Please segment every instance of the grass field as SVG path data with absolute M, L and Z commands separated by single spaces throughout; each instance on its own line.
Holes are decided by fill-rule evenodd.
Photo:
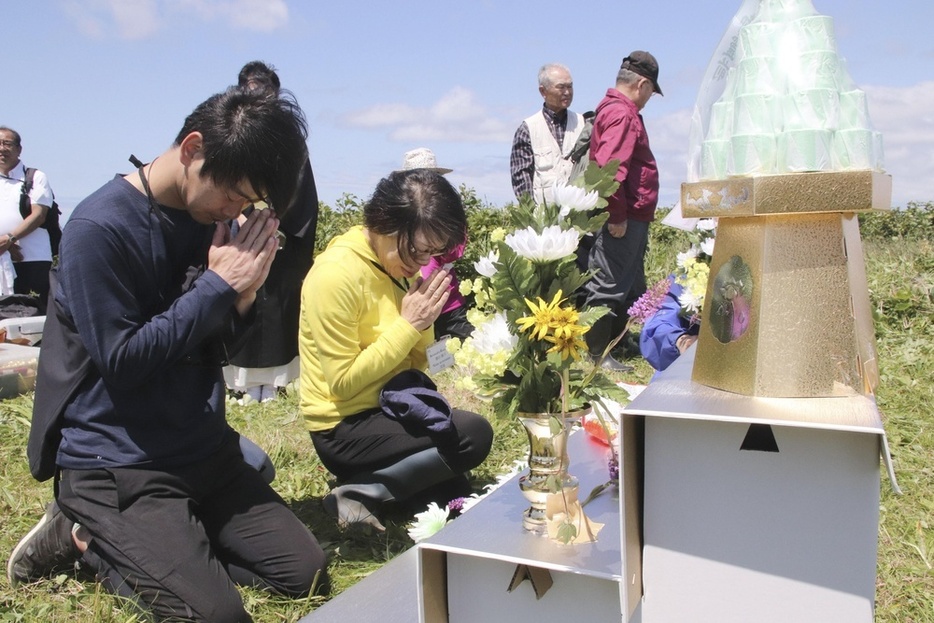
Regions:
M 931 337 L 934 314 L 934 249 L 929 235 L 910 238 L 878 234 L 865 242 L 869 287 L 875 314 L 881 377 L 877 398 L 885 417 L 885 425 L 903 495 L 893 494 L 883 469 L 879 540 L 876 621 L 880 623 L 934 623 L 934 407 L 934 341 Z M 328 489 L 328 474 L 316 457 L 297 410 L 297 399 L 293 392 L 267 404 L 228 405 L 231 424 L 268 450 L 279 472 L 274 485 L 327 549 L 334 596 L 412 545 L 405 532 L 406 516 L 391 517 L 385 535 L 367 536 L 340 533 L 322 508 L 321 499 Z M 20 537 L 36 522 L 51 496 L 51 484 L 35 482 L 29 475 L 25 455 L 33 396 L 28 394 L 0 402 L 0 512 L 4 518 L 0 546 L 4 559 Z M 102 592 L 94 582 L 69 574 L 13 590 L 5 579 L 0 580 L 0 621 L 127 622 L 141 620 L 131 607 Z M 486 463 L 474 473 L 477 488 L 491 482 L 525 452 L 526 443 L 517 423 L 497 420 L 494 449 Z M 245 589 L 243 598 L 257 622 L 296 621 L 321 604 L 324 599 L 288 600 Z M 649 281 L 663 276 L 673 264 L 674 254 L 683 249 L 677 237 L 653 240 L 649 261 Z M 453 378 L 448 371 L 438 377 L 439 385 L 453 403 L 491 416 L 486 405 L 453 390 Z M 622 378 L 630 382 L 647 382 L 652 372 L 644 361 L 633 360 L 637 371 Z

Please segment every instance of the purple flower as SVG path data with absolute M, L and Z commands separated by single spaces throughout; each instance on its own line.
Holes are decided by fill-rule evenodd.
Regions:
M 465 500 L 463 497 L 458 497 L 448 502 L 447 506 L 448 510 L 452 513 L 460 513 L 463 511 Z
M 631 320 L 635 322 L 644 323 L 656 313 L 661 305 L 670 288 L 670 282 L 668 278 L 664 278 L 655 284 L 644 293 L 629 309 L 627 313 Z
M 608 461 L 608 466 L 609 476 L 611 481 L 619 481 L 620 470 L 618 458 L 615 453 L 611 453 L 610 457 Z

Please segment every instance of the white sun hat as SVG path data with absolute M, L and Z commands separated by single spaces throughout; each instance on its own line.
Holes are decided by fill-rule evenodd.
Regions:
M 404 154 L 403 165 L 400 170 L 423 169 L 431 170 L 440 174 L 452 173 L 452 169 L 448 168 L 438 167 L 435 155 L 429 148 L 418 148 L 409 151 Z

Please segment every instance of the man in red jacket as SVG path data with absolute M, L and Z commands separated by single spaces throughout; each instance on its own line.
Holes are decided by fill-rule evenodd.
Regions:
M 612 339 L 621 332 L 627 320 L 626 308 L 646 290 L 644 265 L 649 223 L 653 221 L 658 198 L 659 182 L 657 167 L 640 112 L 654 93 L 662 94 L 658 81 L 658 65 L 654 55 L 644 51 L 634 51 L 623 60 L 614 88 L 609 89 L 597 108 L 591 140 L 590 158 L 602 167 L 615 158 L 621 162 L 616 178 L 620 183 L 619 190 L 608 199 L 609 220 L 597 234 L 588 258 L 589 268 L 598 270 L 597 274 L 586 286 L 587 304 L 608 306 L 612 312 L 600 319 L 586 335 L 589 350 L 594 360 L 598 360 Z M 623 371 L 632 369 L 608 355 L 602 363 L 605 368 Z

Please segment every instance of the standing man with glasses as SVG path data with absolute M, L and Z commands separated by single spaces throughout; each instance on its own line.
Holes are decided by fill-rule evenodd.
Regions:
M 658 63 L 653 55 L 644 51 L 634 51 L 623 60 L 614 87 L 609 89 L 597 108 L 591 140 L 590 158 L 602 167 L 615 158 L 621 162 L 616 177 L 621 186 L 608 200 L 609 221 L 597 233 L 588 257 L 588 267 L 598 272 L 585 286 L 586 300 L 590 306 L 606 305 L 612 311 L 596 322 L 585 337 L 593 360 L 599 360 L 609 344 L 625 328 L 628 307 L 646 290 L 644 260 L 647 245 L 649 224 L 654 218 L 659 189 L 658 169 L 649 142 L 641 111 L 654 93 L 663 94 L 658 82 Z M 604 368 L 628 372 L 632 367 L 618 361 L 608 354 L 602 364 Z
M 42 519 L 13 549 L 6 572 L 12 585 L 39 580 L 80 562 L 110 591 L 137 603 L 156 620 L 251 621 L 236 586 L 250 586 L 297 598 L 326 588 L 325 554 L 313 535 L 257 471 L 244 461 L 237 434 L 226 421 L 223 366 L 254 320 L 256 293 L 267 277 L 277 246 L 277 210 L 289 203 L 306 156 L 304 117 L 294 100 L 234 89 L 207 99 L 188 116 L 170 149 L 135 171 L 117 176 L 78 205 L 64 230 L 44 334 L 28 450 L 31 472 L 39 480 L 55 477 L 55 496 Z M 229 225 L 246 207 L 263 200 L 273 209 L 254 210 L 234 235 Z
M 573 148 L 584 127 L 583 115 L 568 110 L 573 98 L 573 82 L 569 69 L 564 65 L 553 63 L 544 65 L 538 72 L 539 91 L 544 100 L 543 109 L 522 121 L 514 136 L 510 161 L 512 186 L 517 199 L 529 194 L 537 202 L 552 202 L 552 185 L 556 182 L 567 182 L 574 164 L 567 157 Z
M 28 210 L 25 217 L 21 209 L 21 201 L 26 180 L 26 169 L 20 158 L 22 147 L 20 134 L 11 128 L 0 126 L 0 256 L 6 255 L 14 261 L 15 277 L 12 290 L 18 294 L 35 293 L 39 298 L 39 311 L 44 315 L 49 289 L 49 272 L 52 262 L 52 256 L 49 233 L 41 227 L 53 202 L 53 195 L 46 176 L 42 171 L 36 170 L 33 177 L 32 187 L 28 193 Z M 6 264 L 5 258 L 0 263 Z

